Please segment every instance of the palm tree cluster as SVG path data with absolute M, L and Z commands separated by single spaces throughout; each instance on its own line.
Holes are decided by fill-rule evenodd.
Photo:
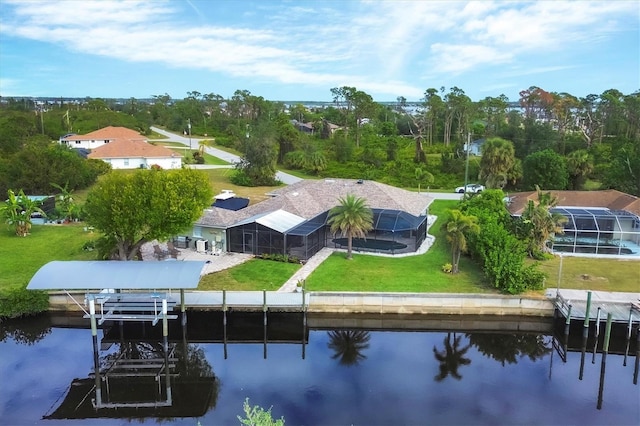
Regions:
M 560 234 L 564 232 L 564 224 L 569 220 L 560 213 L 549 211 L 553 208 L 557 206 L 558 201 L 557 197 L 550 192 L 542 192 L 540 188 L 536 186 L 538 202 L 536 203 L 530 199 L 522 215 L 523 223 L 528 225 L 529 239 L 528 249 L 530 257 L 536 257 L 536 253 L 544 252 L 546 242 L 556 234 Z

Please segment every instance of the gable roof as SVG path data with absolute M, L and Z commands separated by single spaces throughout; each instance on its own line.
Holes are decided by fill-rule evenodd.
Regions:
M 414 216 L 424 215 L 433 198 L 420 194 L 372 181 L 362 181 L 346 179 L 326 179 L 324 180 L 303 180 L 271 192 L 271 198 L 235 212 L 213 207 L 206 210 L 202 217 L 198 220 L 197 224 L 208 226 L 227 227 L 251 217 L 266 213 L 282 210 L 308 220 L 338 205 L 340 199 L 349 194 L 364 198 L 368 206 L 373 209 L 383 209 L 404 211 Z
M 115 158 L 164 158 L 178 156 L 173 151 L 163 146 L 156 146 L 140 140 L 125 140 L 121 139 L 99 147 L 93 150 L 88 156 L 88 158 L 96 159 Z
M 139 132 L 123 127 L 110 126 L 82 135 L 72 135 L 62 138 L 63 141 L 75 141 L 98 140 L 107 140 L 111 141 L 120 140 L 130 140 L 147 141 L 146 137 L 140 134 Z
M 640 198 L 612 189 L 607 190 L 595 191 L 542 191 L 549 192 L 558 199 L 557 207 L 579 207 L 606 208 L 610 210 L 623 210 L 640 216 Z M 527 205 L 529 200 L 537 201 L 537 191 L 530 191 L 528 192 L 515 193 L 509 195 L 508 211 L 513 215 L 518 215 L 522 214 Z

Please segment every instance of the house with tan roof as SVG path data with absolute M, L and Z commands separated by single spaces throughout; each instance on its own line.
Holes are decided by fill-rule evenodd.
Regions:
M 91 150 L 119 140 L 147 142 L 147 138 L 136 131 L 123 127 L 110 126 L 82 135 L 72 134 L 60 138 L 60 143 L 76 149 L 87 149 Z
M 640 198 L 615 190 L 598 191 L 548 191 L 558 200 L 555 208 L 551 208 L 549 212 L 561 214 L 567 218 L 564 228 L 564 233 L 557 235 L 549 243 L 550 248 L 556 252 L 579 254 L 609 255 L 626 256 L 640 256 Z M 508 211 L 514 216 L 521 216 L 530 201 L 537 202 L 538 197 L 535 191 L 511 194 L 506 198 Z
M 88 158 L 102 160 L 110 164 L 113 169 L 128 169 L 149 168 L 155 165 L 159 166 L 164 169 L 176 169 L 182 167 L 182 157 L 166 147 L 153 145 L 141 140 L 131 140 L 119 139 L 94 149 L 88 154 Z
M 264 253 L 290 255 L 305 261 L 325 246 L 338 247 L 347 244 L 338 236 L 331 234 L 327 222 L 329 210 L 339 204 L 339 199 L 351 194 L 364 199 L 373 212 L 373 229 L 367 236 L 365 245 L 356 249 L 394 253 L 415 252 L 426 238 L 428 206 L 433 199 L 424 195 L 372 181 L 343 179 L 325 179 L 321 180 L 304 180 L 271 192 L 269 199 L 236 211 L 215 207 L 208 208 L 194 226 L 192 239 L 205 241 L 204 245 L 218 251 L 249 253 L 259 255 Z

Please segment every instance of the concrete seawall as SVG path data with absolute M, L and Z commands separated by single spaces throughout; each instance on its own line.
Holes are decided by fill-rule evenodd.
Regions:
M 440 314 L 445 315 L 486 315 L 551 317 L 554 313 L 553 299 L 545 297 L 529 297 L 498 295 L 462 294 L 384 293 L 307 292 L 307 312 L 314 313 L 345 314 L 389 314 L 412 315 Z M 50 292 L 50 311 L 83 311 L 66 292 Z M 187 303 L 186 308 L 190 310 L 222 310 L 221 306 L 204 301 L 203 306 Z M 71 295 L 80 305 L 84 305 L 84 293 L 75 292 Z M 211 293 L 212 298 L 220 299 L 219 292 L 197 292 L 201 294 Z M 178 302 L 179 294 L 174 292 L 173 296 Z M 276 310 L 282 311 L 287 309 L 272 307 Z

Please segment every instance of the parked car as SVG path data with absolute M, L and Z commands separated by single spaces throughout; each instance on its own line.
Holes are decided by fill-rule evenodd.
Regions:
M 464 186 L 457 187 L 455 190 L 456 193 L 478 193 L 482 192 L 485 188 L 485 186 L 480 184 L 467 184 L 466 187 L 466 191 Z

